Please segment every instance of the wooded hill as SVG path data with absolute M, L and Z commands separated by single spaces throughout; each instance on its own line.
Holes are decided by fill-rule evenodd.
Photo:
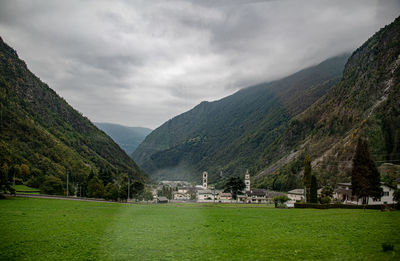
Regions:
M 330 59 L 318 65 L 301 71 L 284 79 L 247 88 L 216 102 L 203 102 L 191 110 L 170 120 L 151 133 L 138 148 L 133 155 L 138 164 L 152 176 L 161 179 L 177 179 L 198 180 L 199 173 L 204 170 L 209 171 L 210 182 L 219 182 L 232 175 L 244 175 L 245 169 L 249 169 L 254 178 L 253 183 L 260 187 L 279 190 L 287 190 L 300 186 L 304 159 L 307 154 L 311 156 L 313 169 L 321 185 L 329 184 L 333 185 L 341 181 L 349 181 L 349 172 L 357 138 L 360 134 L 368 139 L 372 153 L 377 162 L 400 162 L 400 88 L 399 81 L 400 49 L 399 34 L 400 22 L 398 17 L 393 23 L 383 28 L 353 53 L 348 60 L 346 55 Z
M 198 180 L 200 172 L 205 170 L 209 172 L 210 182 L 215 182 L 223 179 L 231 175 L 244 175 L 246 168 L 253 172 L 262 170 L 268 163 L 265 159 L 265 154 L 268 149 L 283 132 L 291 118 L 303 111 L 324 94 L 336 83 L 340 80 L 343 68 L 348 55 L 343 55 L 325 61 L 320 64 L 300 71 L 290 76 L 277 81 L 261 84 L 243 89 L 230 96 L 214 102 L 203 102 L 191 110 L 168 121 L 151 133 L 133 154 L 135 161 L 154 178 L 163 179 L 175 179 Z
M 128 155 L 131 155 L 136 149 L 139 145 L 152 130 L 148 128 L 138 127 L 130 127 L 117 124 L 109 123 L 95 123 L 94 124 L 112 138 Z
M 379 166 L 384 162 L 400 164 L 400 18 L 397 18 L 392 24 L 388 25 L 375 34 L 353 53 L 346 64 L 341 81 L 337 84 L 324 96 L 302 113 L 292 119 L 281 137 L 275 141 L 268 153 L 264 155 L 266 159 L 275 162 L 257 176 L 257 181 L 262 182 L 264 187 L 284 188 L 292 180 L 298 176 L 298 166 L 306 154 L 310 155 L 313 161 L 313 166 L 321 183 L 334 185 L 338 182 L 350 181 L 351 161 L 355 151 L 357 139 L 360 135 L 367 139 L 374 159 Z
M 47 176 L 54 176 L 60 179 L 65 183 L 67 174 L 69 172 L 70 184 L 87 184 L 89 175 L 98 175 L 107 184 L 117 178 L 121 173 L 125 173 L 137 180 L 146 180 L 146 174 L 140 170 L 132 159 L 109 137 L 95 126 L 85 117 L 69 105 L 42 81 L 29 71 L 24 61 L 19 59 L 17 53 L 0 39 L 0 159 L 1 167 L 15 171 L 22 164 L 29 169 L 27 176 L 19 177 L 26 180 L 30 179 L 31 185 L 39 186 Z

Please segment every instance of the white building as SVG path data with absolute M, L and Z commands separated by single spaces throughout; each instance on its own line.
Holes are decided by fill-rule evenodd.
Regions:
M 335 191 L 334 195 L 334 199 L 335 199 L 342 202 L 346 204 L 362 204 L 362 198 L 358 199 L 357 198 L 357 197 L 352 195 L 351 183 L 338 183 L 338 187 Z M 387 184 L 381 183 L 381 186 L 383 193 L 382 197 L 379 199 L 374 199 L 371 197 L 368 198 L 368 205 L 374 205 L 393 204 L 395 203 L 393 199 L 393 194 L 396 189 L 395 187 Z
M 204 189 L 202 190 L 198 190 L 197 193 L 197 202 L 218 202 L 218 195 L 217 191 L 212 190 L 208 189 Z
M 293 201 L 297 201 L 304 200 L 304 189 L 294 189 L 290 191 L 288 191 L 287 195 L 290 200 Z

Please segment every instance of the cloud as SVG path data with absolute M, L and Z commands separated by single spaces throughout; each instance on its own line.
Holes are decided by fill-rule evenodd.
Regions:
M 215 100 L 230 94 L 241 88 L 262 82 L 274 80 L 338 54 L 355 49 L 380 28 L 394 20 L 400 10 L 400 1 L 380 1 L 376 0 L 338 1 L 250 1 L 229 0 L 211 1 L 109 1 L 79 0 L 61 1 L 40 0 L 34 1 L 16 0 L 0 2 L 0 34 L 4 40 L 17 50 L 21 58 L 26 61 L 30 69 L 73 106 L 94 121 L 113 122 L 133 126 L 156 127 L 172 117 L 189 109 L 204 100 Z

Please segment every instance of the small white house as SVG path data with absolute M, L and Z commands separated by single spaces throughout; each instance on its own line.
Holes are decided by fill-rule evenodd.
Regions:
M 294 189 L 290 191 L 288 191 L 287 195 L 290 200 L 293 201 L 299 201 L 304 199 L 304 189 Z
M 393 194 L 396 189 L 395 187 L 385 184 L 381 184 L 381 187 L 383 191 L 383 195 L 380 199 L 374 200 L 373 198 L 369 198 L 368 201 L 368 205 L 376 205 L 389 204 L 393 204 L 395 203 L 393 199 Z M 359 201 L 360 205 L 362 202 L 361 198 Z

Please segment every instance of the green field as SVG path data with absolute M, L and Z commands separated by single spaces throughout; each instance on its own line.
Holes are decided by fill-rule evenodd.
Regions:
M 20 193 L 27 194 L 40 194 L 40 190 L 36 188 L 32 188 L 25 185 L 16 185 L 12 187 L 16 190 L 17 195 L 18 194 L 22 194 Z
M 44 199 L 14 198 L 0 201 L 0 260 L 166 260 L 400 260 L 400 211 L 392 212 L 383 212 L 375 210 L 358 210 L 336 209 L 325 210 L 305 209 L 275 209 L 270 207 L 227 205 L 184 204 L 154 205 L 135 205 Z M 382 246 L 385 242 L 394 244 L 394 251 L 382 252 Z

